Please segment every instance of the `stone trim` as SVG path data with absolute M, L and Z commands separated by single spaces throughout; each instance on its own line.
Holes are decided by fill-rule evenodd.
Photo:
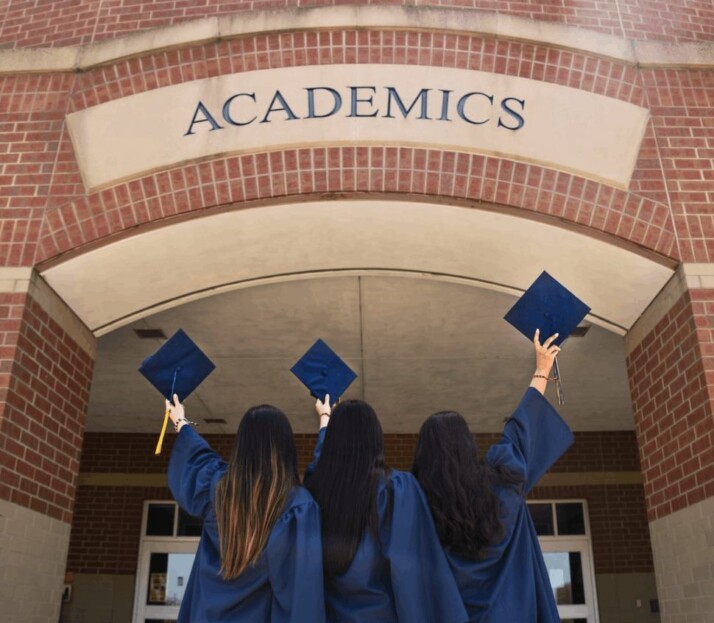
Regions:
M 142 474 L 105 472 L 106 473 L 80 473 L 78 477 L 78 486 L 110 487 L 167 487 L 167 475 L 164 473 L 146 473 Z
M 687 291 L 701 289 L 714 289 L 714 264 L 702 263 L 682 263 L 675 273 L 650 304 L 625 336 L 625 352 L 628 356 L 654 328 L 665 315 L 671 310 L 674 305 Z
M 625 471 L 615 471 L 613 472 L 567 472 L 546 474 L 539 482 L 538 487 L 567 486 L 629 485 L 642 484 L 642 476 L 641 472 Z M 77 486 L 111 487 L 160 487 L 167 486 L 166 473 L 146 473 L 140 474 L 132 473 L 94 472 L 92 473 L 80 473 Z
M 96 352 L 96 339 L 89 329 L 74 313 L 71 309 L 52 289 L 40 275 L 34 272 L 32 268 L 18 267 L 0 267 L 0 293 L 26 293 L 39 304 L 46 313 L 88 354 L 94 359 Z
M 347 27 L 370 28 L 393 28 L 432 31 L 459 32 L 532 42 L 585 52 L 642 67 L 672 67 L 698 69 L 714 67 L 714 42 L 668 42 L 627 40 L 582 28 L 549 23 L 501 14 L 459 9 L 447 9 L 428 7 L 374 6 L 332 6 L 328 7 L 293 8 L 245 12 L 240 14 L 207 18 L 141 32 L 85 46 L 68 46 L 53 48 L 0 50 L 0 74 L 81 71 L 127 58 L 166 49 L 191 46 L 213 41 L 265 33 Z

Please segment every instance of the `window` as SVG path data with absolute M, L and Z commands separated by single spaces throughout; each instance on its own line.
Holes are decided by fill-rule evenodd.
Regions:
M 565 623 L 598 623 L 595 583 L 587 508 L 584 501 L 539 501 L 528 502 L 528 508 L 536 529 L 561 620 Z
M 175 502 L 159 501 L 147 501 L 144 505 L 142 525 L 142 536 L 139 555 L 133 623 L 174 623 L 177 619 L 178 613 L 184 594 L 195 555 L 202 527 L 201 521 L 184 513 Z

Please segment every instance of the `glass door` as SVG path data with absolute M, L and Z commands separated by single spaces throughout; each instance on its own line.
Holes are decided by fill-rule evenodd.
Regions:
M 562 623 L 599 623 L 592 553 L 586 504 L 582 501 L 562 501 L 550 502 L 537 500 L 528 502 L 528 507 L 536 529 L 560 617 Z
M 168 623 L 176 621 L 196 551 L 196 543 L 150 543 L 145 547 L 140 560 L 141 571 L 137 585 L 136 603 L 138 608 L 135 623 Z
M 196 552 L 201 528 L 200 522 L 186 515 L 172 502 L 146 502 L 142 527 L 142 538 L 138 563 L 133 623 L 175 623 L 177 619 Z
M 562 623 L 597 623 L 594 589 L 594 582 L 591 576 L 591 566 L 587 544 L 580 541 L 555 540 L 541 538 L 540 542 L 548 573 Z

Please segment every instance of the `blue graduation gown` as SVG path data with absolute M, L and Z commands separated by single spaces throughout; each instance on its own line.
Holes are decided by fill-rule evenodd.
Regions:
M 327 607 L 327 622 L 335 623 L 466 623 L 467 616 L 451 571 L 438 539 L 427 501 L 416 479 L 409 473 L 393 470 L 388 481 L 383 479 L 378 488 L 379 543 L 374 539 L 369 530 L 365 532 L 351 565 L 343 575 L 336 577 L 325 591 Z M 326 430 L 324 427 L 319 434 L 314 459 L 306 473 L 311 473 L 318 462 Z M 392 515 L 388 517 L 390 486 L 393 491 Z
M 215 487 L 228 466 L 190 426 L 183 426 L 173 447 L 168 473 L 169 486 L 180 507 L 189 514 L 203 519 L 203 530 L 178 617 L 178 623 L 321 623 L 325 622 L 321 534 L 319 507 L 304 487 L 295 487 L 283 513 L 274 525 L 265 549 L 257 561 L 234 580 L 226 581 L 220 576 L 220 548 L 214 504 Z
M 496 491 L 501 504 L 501 515 L 505 532 L 501 542 L 490 548 L 482 560 L 472 561 L 447 551 L 447 556 L 469 614 L 469 623 L 556 623 L 560 620 L 536 532 L 527 507 L 525 497 L 538 481 L 573 442 L 572 432 L 545 398 L 535 389 L 529 388 L 512 417 L 505 426 L 502 439 L 488 450 L 486 461 L 494 465 L 500 465 L 523 478 L 523 488 L 499 487 Z

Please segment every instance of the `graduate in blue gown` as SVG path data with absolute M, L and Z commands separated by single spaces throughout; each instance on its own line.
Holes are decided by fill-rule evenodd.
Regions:
M 536 532 L 526 505 L 526 496 L 540 479 L 573 442 L 573 436 L 569 428 L 543 396 L 559 346 L 552 345 L 554 335 L 541 345 L 536 331 L 534 342 L 536 354 L 536 373 L 515 412 L 506 424 L 501 440 L 490 448 L 484 462 L 478 461 L 476 444 L 463 418 L 455 412 L 442 412 L 429 417 L 420 431 L 413 470 L 428 498 L 439 535 L 472 623 L 557 623 L 560 619 Z
M 166 403 L 178 432 L 171 456 L 168 474 L 169 487 L 180 507 L 189 514 L 203 519 L 203 530 L 178 618 L 178 623 L 323 623 L 325 619 L 319 508 L 309 493 L 299 485 L 295 447 L 292 429 L 285 415 L 275 407 L 264 405 L 250 409 L 241 420 L 229 464 L 224 462 L 191 426 L 186 425 L 183 408 L 174 396 L 174 404 Z
M 307 468 L 306 485 L 322 510 L 327 619 L 331 623 L 465 623 L 467 615 L 446 558 L 439 542 L 424 494 L 412 474 L 389 469 L 384 463 L 382 430 L 374 410 L 363 401 L 351 400 L 338 404 L 330 415 L 329 394 L 324 403 L 318 399 L 317 408 L 322 420 L 313 463 Z

